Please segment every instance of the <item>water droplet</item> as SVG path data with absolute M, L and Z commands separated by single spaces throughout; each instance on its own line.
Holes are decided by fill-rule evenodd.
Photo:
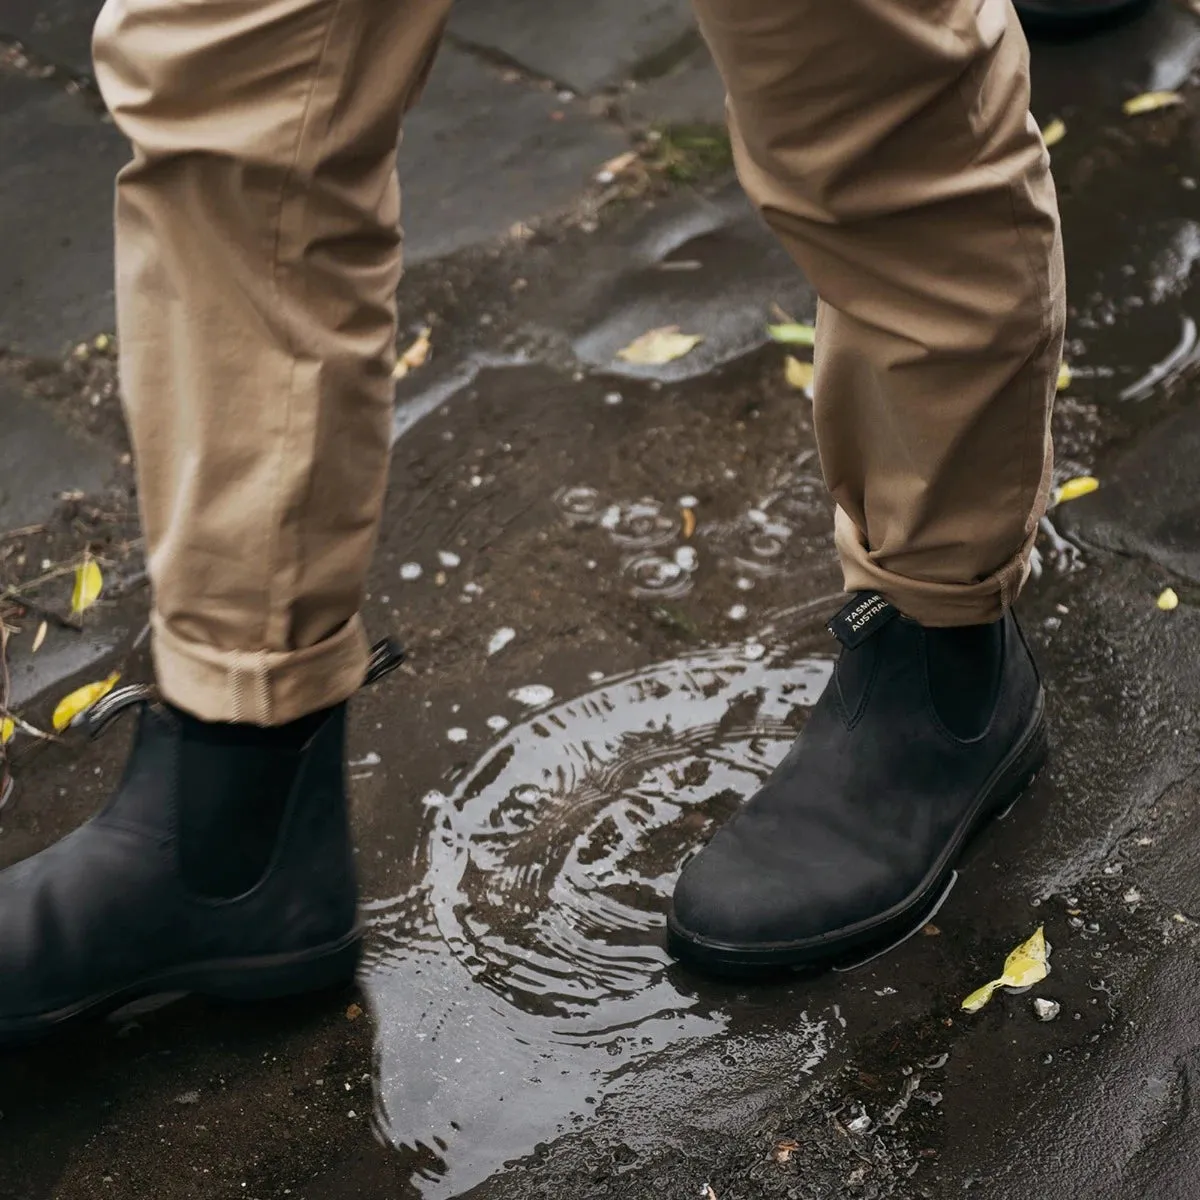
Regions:
M 490 656 L 495 654 L 507 646 L 516 636 L 516 631 L 510 627 L 502 627 L 494 633 L 488 643 L 487 654 Z

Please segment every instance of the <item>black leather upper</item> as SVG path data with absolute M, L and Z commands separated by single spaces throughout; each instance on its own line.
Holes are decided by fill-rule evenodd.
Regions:
M 1001 661 L 990 720 L 976 738 L 955 737 L 939 715 L 956 697 L 931 695 L 926 641 L 940 634 L 904 618 L 892 620 L 857 648 L 844 650 L 830 683 L 813 710 L 799 739 L 763 786 L 683 869 L 673 897 L 673 922 L 688 935 L 725 945 L 750 947 L 828 938 L 885 914 L 919 887 L 970 821 L 987 782 L 1024 733 L 1039 702 L 1041 681 L 1014 618 L 1009 614 L 999 628 Z
M 88 823 L 46 850 L 0 873 L 0 1021 L 70 1008 L 190 964 L 302 952 L 340 939 L 355 927 L 356 887 L 347 823 L 343 760 L 345 707 L 333 709 L 308 742 L 300 748 L 271 747 L 269 767 L 290 775 L 291 783 L 274 852 L 262 878 L 244 894 L 228 899 L 201 896 L 186 885 L 180 866 L 180 804 L 204 804 L 206 788 L 244 786 L 217 762 L 201 778 L 182 752 L 181 719 L 164 706 L 146 706 L 141 713 L 137 735 L 124 778 L 106 807 Z M 244 787 L 243 803 L 253 805 L 256 796 Z M 225 835 L 238 838 L 236 824 Z

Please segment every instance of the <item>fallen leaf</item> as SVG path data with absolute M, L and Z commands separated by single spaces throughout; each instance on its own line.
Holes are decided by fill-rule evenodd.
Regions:
M 776 1162 L 782 1164 L 788 1162 L 793 1154 L 800 1149 L 800 1145 L 795 1139 L 784 1139 L 777 1143 L 773 1151 L 773 1157 Z
M 64 697 L 55 708 L 52 718 L 53 729 L 57 732 L 62 732 L 80 715 L 110 692 L 120 679 L 120 672 L 114 672 L 104 680 L 85 685 Z
M 85 556 L 83 563 L 76 569 L 71 608 L 72 615 L 79 616 L 96 602 L 103 588 L 103 578 L 98 564 L 89 556 Z
M 1066 390 L 1070 385 L 1072 381 L 1072 372 L 1069 364 L 1064 361 L 1060 365 L 1056 381 L 1056 391 L 1060 392 Z
M 103 333 L 96 336 L 93 343 L 96 350 L 102 352 L 107 351 L 110 345 L 110 339 L 108 335 Z
M 31 650 L 31 654 L 36 654 L 44 642 L 48 629 L 48 624 L 44 619 L 36 631 Z
M 690 508 L 683 508 L 681 511 L 681 520 L 682 524 L 681 535 L 684 540 L 689 539 L 695 531 L 696 523 L 696 519 L 694 511 Z
M 1039 926 L 1033 935 L 1025 942 L 1015 948 L 1007 957 L 1002 975 L 969 995 L 962 1003 L 962 1010 L 973 1013 L 979 1011 L 988 1003 L 996 991 L 1001 988 L 1025 989 L 1045 979 L 1050 974 L 1049 949 L 1044 938 L 1044 927 Z
M 424 327 L 413 342 L 398 359 L 392 373 L 392 379 L 397 380 L 402 379 L 412 370 L 424 365 L 429 356 L 431 348 L 431 327 Z
M 628 151 L 606 161 L 597 173 L 597 179 L 602 182 L 611 182 L 614 178 L 622 173 L 637 161 L 639 157 L 637 151 Z
M 644 365 L 662 365 L 684 356 L 703 340 L 702 336 L 681 333 L 678 325 L 651 329 L 617 352 L 617 357 L 631 364 Z
M 811 325 L 795 323 L 768 325 L 768 332 L 772 340 L 782 344 L 813 347 L 815 343 L 815 327 Z
M 1138 95 L 1126 101 L 1122 106 L 1125 114 L 1131 116 L 1157 111 L 1166 108 L 1176 106 L 1183 103 L 1183 97 L 1180 93 L 1173 91 L 1153 91 Z
M 706 1183 L 704 1196 L 705 1200 L 719 1200 L 711 1185 L 707 1184 Z
M 349 1021 L 354 1021 L 363 1015 L 363 1009 L 356 1003 L 351 1003 L 346 1010 L 346 1016 Z
M 931 937 L 940 936 L 941 932 L 940 928 L 931 923 L 923 926 L 923 935 Z
M 5 745 L 12 740 L 15 733 L 16 726 L 14 720 L 10 717 L 5 717 L 0 720 L 0 746 Z
M 1178 595 L 1173 588 L 1168 587 L 1161 592 L 1156 601 L 1157 608 L 1163 611 L 1171 611 L 1177 608 L 1180 602 Z
M 1053 495 L 1053 501 L 1055 505 L 1082 497 L 1096 491 L 1100 485 L 1098 480 L 1091 476 L 1081 476 L 1067 480 L 1055 489 Z
M 1045 145 L 1049 148 L 1061 141 L 1066 134 L 1067 130 L 1065 124 L 1061 119 L 1055 118 L 1043 128 L 1042 134 Z
M 795 389 L 810 392 L 813 384 L 814 374 L 813 364 L 802 361 L 792 356 L 786 356 L 785 361 L 785 377 L 788 384 Z

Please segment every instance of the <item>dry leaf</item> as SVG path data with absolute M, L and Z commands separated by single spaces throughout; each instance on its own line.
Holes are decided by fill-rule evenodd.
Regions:
M 1007 957 L 1002 975 L 969 995 L 962 1003 L 962 1008 L 968 1012 L 977 1012 L 985 1006 L 1000 987 L 1025 989 L 1045 979 L 1050 972 L 1049 961 L 1049 949 L 1044 937 L 1044 928 L 1040 926 L 1029 939 L 1014 949 Z
M 617 357 L 628 363 L 639 365 L 662 365 L 684 356 L 703 340 L 703 336 L 680 333 L 679 326 L 667 326 L 650 330 L 617 352 Z
M 690 508 L 683 508 L 681 511 L 681 518 L 682 524 L 681 535 L 684 540 L 689 539 L 695 531 L 696 523 L 696 519 L 694 511 Z
M 1055 505 L 1082 497 L 1096 491 L 1100 485 L 1096 477 L 1086 476 L 1072 478 L 1066 481 L 1054 490 L 1053 501 Z
M 813 384 L 814 374 L 813 364 L 803 361 L 788 355 L 785 359 L 785 377 L 788 384 L 795 389 L 810 392 Z
M 933 937 L 940 936 L 941 932 L 940 928 L 931 923 L 924 926 L 922 931 L 925 936 Z
M 102 591 L 103 579 L 99 566 L 90 556 L 86 556 L 83 562 L 76 570 L 71 606 L 72 615 L 79 616 L 94 604 Z
M 1070 366 L 1064 360 L 1060 365 L 1056 381 L 1056 391 L 1060 392 L 1065 390 L 1070 386 L 1072 379 L 1072 372 Z
M 1065 124 L 1061 119 L 1055 118 L 1042 129 L 1043 140 L 1048 149 L 1061 141 L 1065 137 L 1067 130 Z
M 356 1020 L 363 1015 L 363 1009 L 356 1003 L 351 1003 L 348 1007 L 345 1014 L 348 1020 L 352 1021 Z
M 1166 108 L 1176 106 L 1183 103 L 1183 97 L 1180 93 L 1173 91 L 1152 91 L 1135 96 L 1123 104 L 1123 110 L 1126 115 L 1132 116 L 1156 111 Z
M 1178 595 L 1173 588 L 1167 587 L 1158 597 L 1156 601 L 1157 608 L 1163 611 L 1171 611 L 1177 608 L 1180 602 Z
M 773 341 L 783 344 L 811 347 L 815 345 L 815 326 L 797 323 L 768 325 L 768 332 Z
M 719 1200 L 714 1190 L 711 1185 L 707 1184 L 705 1186 L 705 1191 L 704 1200 Z
M 787 1163 L 793 1154 L 800 1149 L 799 1143 L 793 1139 L 784 1139 L 777 1143 L 773 1151 L 773 1157 L 776 1162 L 782 1164 Z
M 36 631 L 31 650 L 31 654 L 36 654 L 44 642 L 48 629 L 48 625 L 47 621 L 43 620 Z
M 425 364 L 429 356 L 431 348 L 431 327 L 424 327 L 419 335 L 398 359 L 392 373 L 392 379 L 397 380 L 402 379 L 412 370 L 420 367 Z
M 110 692 L 121 678 L 119 672 L 114 672 L 104 680 L 85 685 L 64 697 L 55 708 L 52 718 L 53 729 L 57 732 L 62 732 L 80 715 Z
M 627 151 L 605 162 L 597 173 L 596 180 L 606 183 L 611 182 L 614 178 L 622 173 L 638 160 L 638 153 L 634 151 Z
M 14 720 L 10 717 L 0 718 L 0 746 L 5 745 L 12 740 L 15 733 L 16 726 Z

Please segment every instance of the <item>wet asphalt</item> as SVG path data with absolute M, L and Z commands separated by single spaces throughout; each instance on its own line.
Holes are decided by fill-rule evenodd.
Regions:
M 829 674 L 839 583 L 806 399 L 783 381 L 783 353 L 764 338 L 772 306 L 810 320 L 815 299 L 724 177 L 608 193 L 588 175 L 629 142 L 610 112 L 502 73 L 471 88 L 527 88 L 514 144 L 534 147 L 546 127 L 588 162 L 570 202 L 546 219 L 512 198 L 520 227 L 415 254 L 401 297 L 401 343 L 432 326 L 433 357 L 399 385 L 393 474 L 366 614 L 371 631 L 403 640 L 410 662 L 355 702 L 350 769 L 369 944 L 358 986 L 339 995 L 245 1009 L 186 999 L 86 1026 L 0 1062 L 0 1197 L 483 1197 L 778 1197 L 1190 1198 L 1200 1194 L 1200 1125 L 1192 1099 L 1199 1025 L 1200 837 L 1196 820 L 1200 625 L 1200 413 L 1194 393 L 1200 164 L 1190 78 L 1200 47 L 1200 18 L 1161 2 L 1132 23 L 1086 40 L 1035 44 L 1035 116 L 1068 127 L 1053 151 L 1070 271 L 1069 384 L 1055 416 L 1059 479 L 1095 475 L 1100 490 L 1055 509 L 1021 612 L 1045 673 L 1054 728 L 1051 764 L 1015 809 L 974 842 L 947 902 L 915 938 L 856 970 L 748 985 L 704 980 L 674 966 L 662 950 L 662 908 L 680 864 L 784 753 Z M 104 502 L 70 500 L 26 556 L 55 562 L 84 538 L 111 556 L 114 592 L 84 640 L 59 630 L 35 659 L 27 618 L 10 654 L 18 693 L 31 716 L 114 661 L 144 673 L 145 588 L 130 531 L 128 467 L 106 350 L 64 360 L 9 323 L 0 384 L 33 450 L 50 445 Z M 0 816 L 0 864 L 36 851 L 84 819 L 115 781 L 129 731 L 117 727 L 98 742 L 18 748 L 16 792 Z M 1001 994 L 976 1016 L 959 1006 L 1040 925 L 1052 947 L 1050 976 L 1027 995 Z M 613 355 L 637 333 L 667 323 L 706 336 L 695 352 L 658 372 L 624 368 Z M 1143 90 L 1177 88 L 1184 104 L 1127 119 L 1120 103 Z M 435 158 L 455 91 L 421 137 Z M 105 329 L 101 300 L 93 327 L 78 322 L 62 342 Z M 1055 1020 L 1037 1020 L 1035 997 L 1059 1003 Z M 1166 613 L 1154 601 L 1170 585 L 1182 603 Z M 94 484 L 98 460 L 110 464 L 107 493 Z

